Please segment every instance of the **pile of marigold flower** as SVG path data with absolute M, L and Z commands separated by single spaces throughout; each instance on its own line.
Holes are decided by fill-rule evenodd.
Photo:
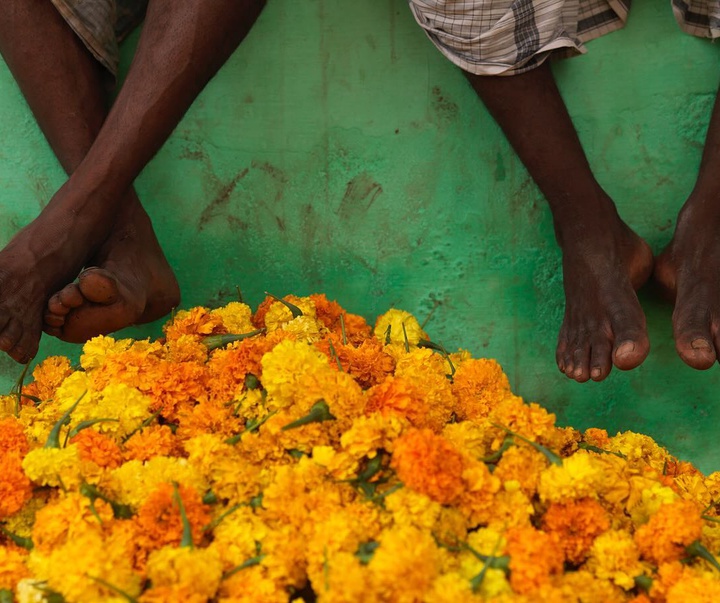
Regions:
M 33 381 L 0 398 L 0 602 L 254 602 L 497 602 L 720 602 L 720 571 L 714 555 L 720 551 L 720 473 L 706 477 L 689 464 L 680 462 L 646 436 L 629 432 L 610 437 L 601 429 L 577 430 L 555 426 L 555 415 L 512 394 L 499 364 L 431 342 L 413 315 L 394 309 L 379 317 L 373 328 L 322 295 L 268 297 L 255 312 L 239 301 L 214 310 L 199 307 L 176 313 L 159 342 L 98 337 L 85 344 L 78 367 L 62 357 L 49 357 L 33 369 Z

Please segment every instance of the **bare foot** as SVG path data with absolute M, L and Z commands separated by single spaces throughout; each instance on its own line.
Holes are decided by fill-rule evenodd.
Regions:
M 75 282 L 68 284 L 49 298 L 44 318 L 44 331 L 67 342 L 80 343 L 100 334 L 107 334 L 131 325 L 151 322 L 165 315 L 178 305 L 180 297 L 178 284 L 154 233 L 150 220 L 140 204 L 134 199 L 117 227 L 90 262 L 93 266 L 82 271 Z
M 675 304 L 672 321 L 677 352 L 685 363 L 696 369 L 704 370 L 710 368 L 720 356 L 720 241 L 717 237 L 719 218 L 694 207 L 690 199 L 680 214 L 672 241 L 657 259 L 654 277 L 670 300 L 674 300 Z
M 622 370 L 629 370 L 641 364 L 648 354 L 650 346 L 646 330 L 645 318 L 635 292 L 649 279 L 654 261 L 648 244 L 632 231 L 613 211 L 613 217 L 590 222 L 577 231 L 577 236 L 563 236 L 563 273 L 566 302 L 565 317 L 559 334 L 556 358 L 559 369 L 569 377 L 579 382 L 603 380 L 610 372 L 613 365 Z

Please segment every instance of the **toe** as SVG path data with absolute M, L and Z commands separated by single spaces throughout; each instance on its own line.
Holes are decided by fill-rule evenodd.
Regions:
M 106 270 L 94 267 L 85 270 L 79 275 L 78 280 L 79 289 L 84 297 L 91 302 L 106 305 L 116 302 L 119 298 L 118 284 L 114 276 Z
M 612 360 L 614 365 L 621 370 L 629 370 L 637 367 L 643 362 L 649 353 L 650 345 L 645 326 L 645 318 L 638 306 L 638 313 L 614 314 L 611 323 L 614 336 L 614 345 L 612 353 Z
M 596 337 L 593 341 L 591 349 L 590 370 L 590 378 L 594 381 L 601 381 L 609 375 L 612 367 L 612 347 L 607 338 Z
M 70 310 L 70 308 L 64 305 L 60 300 L 60 292 L 56 293 L 49 299 L 47 308 L 48 312 L 58 316 L 63 316 L 67 314 Z
M 72 283 L 63 288 L 58 294 L 59 302 L 69 310 L 81 306 L 85 300 L 78 284 Z
M 49 312 L 46 312 L 44 316 L 44 324 L 51 327 L 60 327 L 64 324 L 65 320 L 65 316 Z
M 706 310 L 683 311 L 683 305 L 678 305 L 673 318 L 676 349 L 682 360 L 691 367 L 700 370 L 709 369 L 717 359 L 711 328 L 710 312 Z
M 11 319 L 0 333 L 0 350 L 8 353 L 13 349 L 20 339 L 23 333 L 22 325 L 16 319 Z
M 581 383 L 586 382 L 590 377 L 590 372 L 589 368 L 590 362 L 590 347 L 587 341 L 577 344 L 573 353 L 573 368 L 572 372 L 566 372 L 567 376 Z

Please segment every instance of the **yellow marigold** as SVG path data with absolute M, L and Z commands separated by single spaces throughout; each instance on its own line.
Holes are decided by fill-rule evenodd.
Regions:
M 325 603 L 363 603 L 381 600 L 368 581 L 368 571 L 355 554 L 344 551 L 335 552 L 321 567 L 310 567 L 307 572 L 314 591 L 318 593 L 317 601 Z
M 426 406 L 428 410 L 428 417 L 425 423 L 436 432 L 440 432 L 453 415 L 455 403 L 450 383 L 447 378 L 448 366 L 446 359 L 442 356 L 428 349 L 413 349 L 398 360 L 395 372 L 396 377 L 404 379 L 413 383 L 423 391 Z
M 518 445 L 510 447 L 502 455 L 493 474 L 503 482 L 516 482 L 522 491 L 527 495 L 532 497 L 537 491 L 541 475 L 548 465 L 548 460 L 541 452 L 529 446 Z
M 460 498 L 465 488 L 463 473 L 465 466 L 463 455 L 458 451 L 443 437 L 435 434 L 429 429 L 410 429 L 396 440 L 391 465 L 395 470 L 400 481 L 413 490 L 423 493 L 441 504 L 452 504 Z
M 352 425 L 340 438 L 342 449 L 353 457 L 359 459 L 369 455 L 374 456 L 376 450 L 381 449 L 391 450 L 395 438 L 403 431 L 403 424 L 396 416 L 385 417 L 380 413 L 373 413 L 367 416 L 361 416 L 354 419 Z
M 644 568 L 640 561 L 640 554 L 632 537 L 627 531 L 610 529 L 596 537 L 590 548 L 589 557 L 584 567 L 598 578 L 602 580 L 609 580 L 618 586 L 626 590 L 632 589 L 635 585 L 634 579 L 643 573 Z
M 109 497 L 120 503 L 127 504 L 134 508 L 139 508 L 146 499 L 149 493 L 163 483 L 171 483 L 175 481 L 200 492 L 207 491 L 208 484 L 198 468 L 183 458 L 172 458 L 161 456 L 156 456 L 143 463 L 137 460 L 133 460 L 126 462 L 118 468 L 111 471 L 105 486 Z
M 114 356 L 129 349 L 133 342 L 129 339 L 116 340 L 110 336 L 100 335 L 89 340 L 84 344 L 80 360 L 80 364 L 85 371 L 90 371 L 103 365 L 108 357 Z
M 303 373 L 322 369 L 328 366 L 326 357 L 313 347 L 305 343 L 290 341 L 283 341 L 262 357 L 262 383 L 277 408 L 286 406 L 292 403 L 300 388 L 300 378 Z
M 425 593 L 430 590 L 440 571 L 440 553 L 431 534 L 413 527 L 394 527 L 384 531 L 378 538 L 379 545 L 368 565 L 369 574 L 368 581 L 372 589 L 377 595 L 377 600 L 390 601 L 397 603 L 409 603 L 424 600 Z
M 482 518 L 483 523 L 487 522 L 488 526 L 500 529 L 518 526 L 529 526 L 535 510 L 530 498 L 517 486 L 507 481 L 488 503 L 487 516 Z M 492 478 L 498 479 L 493 475 Z
M 434 528 L 440 518 L 443 506 L 425 494 L 406 488 L 401 488 L 386 496 L 385 501 L 385 507 L 392 514 L 395 524 L 401 526 L 413 526 L 428 531 L 435 532 Z M 444 534 L 438 535 L 443 541 L 447 540 Z
M 135 387 L 145 394 L 151 390 L 155 377 L 153 373 L 155 368 L 160 362 L 165 346 L 159 342 L 143 341 L 135 341 L 125 350 L 116 354 L 107 354 L 104 358 L 102 365 L 88 372 L 88 382 L 92 385 L 92 389 L 99 391 L 110 384 L 122 383 L 131 387 Z
M 671 503 L 662 505 L 646 524 L 636 530 L 634 537 L 641 554 L 645 559 L 658 564 L 669 561 L 678 560 L 686 555 L 685 548 L 695 541 L 700 539 L 704 523 L 701 517 L 701 510 L 694 501 L 684 500 L 679 500 Z
M 70 443 L 77 446 L 80 459 L 86 461 L 90 461 L 102 468 L 117 468 L 122 462 L 122 454 L 119 447 L 116 442 L 107 436 L 100 433 L 92 429 L 84 429 L 71 439 Z
M 628 432 L 619 433 L 610 439 L 606 447 L 610 451 L 623 453 L 628 462 L 635 463 L 639 461 L 643 461 L 662 473 L 666 460 L 671 458 L 667 451 L 661 447 L 649 436 L 628 431 Z
M 541 474 L 538 492 L 542 501 L 553 502 L 561 502 L 574 499 L 587 498 L 597 498 L 597 485 L 603 481 L 606 477 L 603 470 L 604 466 L 597 456 L 585 451 L 579 451 L 572 456 L 562 459 L 562 466 L 552 465 Z
M 551 576 L 562 572 L 563 562 L 563 552 L 552 537 L 546 533 L 531 527 L 515 527 L 508 530 L 505 535 L 507 540 L 506 552 L 510 557 L 510 582 L 515 592 L 522 594 L 529 594 L 537 590 L 542 586 L 550 583 Z
M 309 316 L 299 316 L 291 320 L 282 324 L 281 329 L 293 335 L 297 341 L 302 341 L 308 343 L 314 343 L 320 341 L 323 336 L 327 334 L 327 328 L 315 319 Z
M 53 398 L 56 390 L 63 380 L 73 372 L 68 358 L 60 356 L 50 356 L 45 359 L 35 367 L 32 374 L 34 381 L 23 388 L 23 394 L 34 396 L 43 401 Z
M 478 600 L 471 590 L 471 581 L 455 572 L 444 573 L 437 577 L 432 586 L 423 599 L 424 603 L 471 603 Z M 500 571 L 491 569 L 487 572 L 483 581 L 483 587 L 486 581 L 494 583 L 494 577 L 487 574 Z M 494 596 L 485 592 L 481 589 L 480 594 L 487 597 Z M 509 587 L 506 582 L 506 586 L 509 592 Z
M 383 342 L 386 342 L 388 338 L 388 329 L 390 343 L 404 345 L 407 337 L 407 341 L 410 346 L 417 346 L 420 340 L 427 340 L 428 336 L 422 329 L 416 318 L 408 312 L 400 309 L 391 309 L 377 318 L 373 332 L 376 337 Z
M 0 521 L 18 512 L 32 496 L 32 484 L 23 471 L 21 457 L 16 453 L 0 453 Z
M 543 516 L 542 523 L 543 530 L 553 536 L 560 545 L 564 552 L 566 561 L 574 565 L 579 565 L 584 561 L 595 538 L 610 528 L 610 518 L 604 508 L 594 499 L 586 498 L 565 503 L 552 503 Z
M 195 307 L 188 310 L 181 310 L 177 312 L 172 320 L 164 325 L 163 328 L 167 340 L 177 339 L 183 335 L 191 335 L 200 338 L 213 334 L 226 333 L 227 329 L 224 327 L 222 317 L 218 314 L 212 313 L 209 309 L 202 307 Z
M 500 489 L 500 480 L 491 474 L 487 466 L 483 462 L 464 456 L 465 465 L 462 472 L 463 490 L 458 503 L 460 511 L 466 516 L 470 526 L 489 523 L 494 514 L 494 497 Z M 526 497 L 521 494 L 518 500 L 511 501 L 511 505 L 520 504 L 517 509 L 507 508 L 503 511 L 507 514 L 507 520 L 521 521 L 528 509 Z
M 666 603 L 717 603 L 720 599 L 720 581 L 718 581 L 716 574 L 704 573 L 705 574 L 687 575 L 683 576 L 683 578 L 668 589 L 667 594 Z
M 459 419 L 477 419 L 487 417 L 493 408 L 510 393 L 510 385 L 507 377 L 498 363 L 491 359 L 468 359 L 458 365 L 453 378 L 452 391 L 456 399 L 455 412 Z
M 127 461 L 132 460 L 145 461 L 157 456 L 175 456 L 179 448 L 179 444 L 170 427 L 166 425 L 159 425 L 155 424 L 144 428 L 136 432 L 128 439 L 123 443 L 123 458 Z
M 526 404 L 522 398 L 513 395 L 509 395 L 497 403 L 490 415 L 490 420 L 527 438 L 545 445 L 558 452 L 556 447 L 565 443 L 566 435 L 555 427 L 555 415 L 535 403 Z M 503 431 L 498 433 L 498 439 L 503 440 L 507 434 Z
M 139 596 L 141 588 L 141 577 L 133 571 L 131 553 L 114 540 L 111 545 L 105 539 L 100 531 L 86 531 L 75 535 L 63 544 L 51 550 L 42 556 L 31 553 L 30 564 L 34 571 L 35 576 L 46 582 L 49 589 L 61 594 L 65 600 L 80 603 L 93 603 L 99 601 L 118 601 L 118 594 L 106 584 L 110 584 L 133 597 Z
M 257 544 L 264 540 L 270 529 L 248 504 L 238 507 L 231 513 L 222 518 L 212 532 L 213 540 L 209 548 L 216 548 L 223 563 L 225 571 L 231 570 L 257 555 Z M 215 520 L 220 519 L 221 514 L 228 510 L 222 508 L 217 510 Z
M 81 475 L 79 449 L 74 445 L 69 445 L 64 448 L 40 448 L 30 451 L 22 461 L 22 467 L 26 475 L 38 485 L 45 486 L 60 487 L 61 482 L 65 488 L 78 485 Z
M 223 325 L 228 333 L 239 334 L 247 333 L 253 331 L 255 328 L 251 321 L 252 315 L 251 309 L 247 304 L 239 302 L 231 302 L 222 307 L 212 310 L 211 314 L 220 317 Z
M 275 301 L 268 306 L 264 319 L 264 325 L 270 333 L 271 332 L 284 327 L 289 323 L 297 318 L 293 316 L 292 311 L 283 303 L 279 301 Z M 302 313 L 298 318 L 302 318 L 315 320 L 316 314 L 314 303 L 310 298 L 304 298 L 288 295 L 283 300 L 296 306 Z
M 480 422 L 470 421 L 448 422 L 442 429 L 442 435 L 455 446 L 458 450 L 462 450 L 468 455 L 475 458 L 482 458 L 489 455 L 493 452 L 490 447 L 493 435 L 486 425 Z
M 597 578 L 589 572 L 581 569 L 577 571 L 567 571 L 556 579 L 556 584 L 567 598 L 568 601 L 578 601 L 584 603 L 600 603 L 621 602 L 626 600 L 626 596 L 622 589 L 611 583 Z
M 69 542 L 88 532 L 101 532 L 104 525 L 113 521 L 113 511 L 109 504 L 101 500 L 96 500 L 93 504 L 90 499 L 78 493 L 69 493 L 64 495 L 37 511 L 32 532 L 32 538 L 34 545 L 34 550 L 46 556 Z
M 669 487 L 662 485 L 658 482 L 653 481 L 649 483 L 632 478 L 630 482 L 633 492 L 627 504 L 626 509 L 635 525 L 641 525 L 647 523 L 651 517 L 659 510 L 661 506 L 673 502 L 678 499 L 678 495 Z M 637 484 L 639 491 L 639 495 L 635 492 Z
M 133 519 L 137 523 L 138 544 L 146 550 L 155 550 L 167 545 L 179 545 L 183 535 L 183 524 L 178 503 L 176 499 L 176 490 L 170 483 L 159 484 L 153 491 L 151 491 Z M 210 508 L 202 502 L 201 497 L 195 489 L 180 485 L 178 491 L 184 507 L 186 516 L 191 528 L 193 542 L 199 544 L 203 536 L 203 527 L 209 523 L 210 517 Z
M 158 599 L 152 599 L 152 591 L 158 589 L 166 595 L 165 601 L 191 601 L 204 602 L 213 598 L 219 587 L 223 571 L 221 561 L 215 549 L 164 547 L 151 553 L 147 565 L 147 576 L 152 584 L 152 588 L 144 594 L 140 601 Z
M 18 582 L 31 576 L 30 572 L 26 566 L 27 556 L 27 552 L 9 548 L 0 545 L 0 590 L 5 589 L 14 591 Z
M 268 577 L 265 568 L 261 565 L 254 565 L 234 574 L 221 582 L 218 598 L 218 603 L 288 603 L 288 594 L 283 585 Z
M 363 414 L 366 401 L 361 388 L 349 374 L 333 370 L 329 365 L 323 369 L 307 372 L 299 376 L 298 384 L 299 386 L 293 409 L 293 413 L 300 413 L 298 417 L 306 415 L 318 400 L 325 400 L 337 422 L 331 426 L 341 432 L 347 428 L 354 417 Z M 293 435 L 289 431 L 287 435 Z
M 8 454 L 15 454 L 20 457 L 24 456 L 29 450 L 29 444 L 22 425 L 15 417 L 8 417 L 0 420 L 0 458 Z

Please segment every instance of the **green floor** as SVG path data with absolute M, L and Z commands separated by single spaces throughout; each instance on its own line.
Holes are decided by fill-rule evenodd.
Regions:
M 413 21 L 404 0 L 272 0 L 245 44 L 211 84 L 136 183 L 184 290 L 183 306 L 216 305 L 235 298 L 236 284 L 255 305 L 267 290 L 275 294 L 325 292 L 350 310 L 372 318 L 392 305 L 412 311 L 422 320 L 433 312 L 427 327 L 434 340 L 500 360 L 518 393 L 555 411 L 561 424 L 647 432 L 679 456 L 696 462 L 707 473 L 720 467 L 718 368 L 701 373 L 684 366 L 675 353 L 670 330 L 671 307 L 643 295 L 653 350 L 639 371 L 613 374 L 602 384 L 569 382 L 554 366 L 554 345 L 563 310 L 560 263 L 546 206 L 526 173 L 458 70 L 440 56 Z M 692 187 L 719 72 L 719 48 L 678 31 L 668 1 L 635 0 L 627 29 L 591 43 L 588 55 L 558 64 L 555 72 L 599 180 L 616 200 L 623 217 L 659 251 L 670 238 L 675 214 Z M 5 217 L 0 223 L 0 244 L 37 213 L 64 179 L 4 65 L 0 65 L 0 183 Z M 19 371 L 11 360 L 0 359 L 0 388 L 8 389 Z M 79 348 L 45 339 L 39 357 L 57 353 L 76 355 Z M 127 331 L 132 336 L 156 336 L 161 325 Z M 127 64 L 136 37 L 123 49 Z

